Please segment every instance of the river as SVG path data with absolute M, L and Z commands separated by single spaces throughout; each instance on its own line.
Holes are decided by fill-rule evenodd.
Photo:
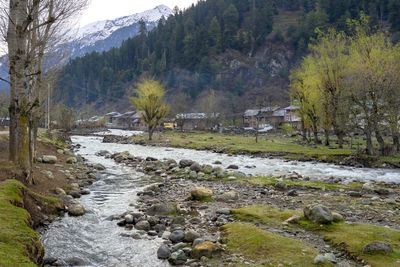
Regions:
M 272 159 L 243 156 L 229 156 L 206 151 L 200 151 L 188 149 L 156 147 L 125 144 L 102 143 L 102 137 L 94 136 L 72 136 L 73 143 L 82 145 L 77 152 L 83 156 L 91 163 L 102 163 L 107 169 L 98 174 L 98 181 L 89 187 L 91 194 L 81 197 L 81 202 L 88 212 L 82 217 L 71 217 L 66 215 L 59 220 L 53 222 L 41 239 L 46 251 L 46 257 L 58 258 L 63 264 L 73 266 L 168 266 L 167 262 L 158 260 L 156 256 L 157 249 L 163 241 L 159 238 L 152 238 L 145 236 L 139 240 L 120 235 L 129 232 L 108 219 L 111 215 L 119 215 L 130 209 L 135 212 L 135 208 L 128 205 L 135 202 L 136 193 L 152 181 L 146 181 L 144 175 L 124 166 L 116 164 L 112 159 L 107 159 L 94 155 L 101 150 L 107 150 L 112 153 L 128 151 L 135 156 L 146 157 L 150 156 L 158 159 L 171 158 L 176 160 L 185 159 L 190 159 L 203 164 L 211 164 L 217 160 L 222 162 L 221 166 L 225 168 L 231 164 L 239 165 L 241 171 L 249 175 L 265 175 L 288 174 L 295 172 L 301 175 L 317 178 L 338 177 L 348 180 L 373 180 L 400 183 L 400 169 L 387 169 L 357 168 L 321 163 L 288 161 L 280 159 Z

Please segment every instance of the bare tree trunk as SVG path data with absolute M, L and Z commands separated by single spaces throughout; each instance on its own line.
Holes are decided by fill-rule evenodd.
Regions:
M 307 140 L 306 133 L 306 129 L 304 120 L 302 118 L 301 122 L 302 132 L 302 138 L 305 143 Z
M 154 128 L 150 126 L 148 126 L 148 128 L 149 140 L 151 141 L 153 136 Z
M 387 154 L 385 141 L 384 140 L 380 131 L 376 129 L 375 128 L 375 132 L 376 138 L 379 144 L 380 148 L 380 155 L 384 156 L 385 155 Z
M 329 131 L 330 130 L 324 129 L 325 139 L 325 146 L 330 146 L 330 142 Z
M 366 154 L 369 155 L 373 155 L 373 149 L 372 138 L 372 134 L 370 130 L 371 129 L 366 129 L 365 133 L 366 137 Z
M 10 73 L 11 89 L 14 91 L 10 100 L 10 113 L 12 113 L 11 121 L 10 134 L 10 159 L 18 163 L 27 176 L 30 172 L 29 155 L 28 132 L 27 133 L 28 121 L 27 114 L 29 113 L 29 109 L 26 96 L 26 74 L 25 72 L 27 63 L 26 52 L 27 34 L 26 29 L 30 22 L 31 17 L 27 16 L 27 0 L 10 0 L 9 5 L 9 25 L 7 35 L 8 48 L 10 65 Z

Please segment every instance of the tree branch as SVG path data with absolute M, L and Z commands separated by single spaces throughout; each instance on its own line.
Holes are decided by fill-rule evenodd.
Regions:
M 9 81 L 5 79 L 0 77 L 0 81 L 7 82 L 5 83 L 11 84 L 10 81 Z

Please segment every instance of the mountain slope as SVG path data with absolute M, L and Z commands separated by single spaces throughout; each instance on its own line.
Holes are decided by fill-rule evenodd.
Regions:
M 259 0 L 255 1 L 229 0 L 208 0 L 199 2 L 195 5 L 170 17 L 147 34 L 141 34 L 122 43 L 121 47 L 112 49 L 104 54 L 91 53 L 82 58 L 77 58 L 66 65 L 59 85 L 58 100 L 79 109 L 89 105 L 99 109 L 116 108 L 122 111 L 129 106 L 128 97 L 133 84 L 145 75 L 155 77 L 165 83 L 172 103 L 175 96 L 185 94 L 189 96 L 190 107 L 195 111 L 204 111 L 207 93 L 214 89 L 219 107 L 232 114 L 238 114 L 246 107 L 281 104 L 288 101 L 289 71 L 299 58 L 307 54 L 308 44 L 317 37 L 316 28 L 325 30 L 332 26 L 342 30 L 346 29 L 347 19 L 358 19 L 362 11 L 371 17 L 371 24 L 384 26 L 393 33 L 394 40 L 399 40 L 400 20 L 394 19 L 399 17 L 400 9 L 393 7 L 394 1 L 366 0 L 362 1 L 354 0 Z
M 93 51 L 100 52 L 106 51 L 114 47 L 119 47 L 123 41 L 138 35 L 140 30 L 140 22 L 142 21 L 146 24 L 147 31 L 151 31 L 156 26 L 158 22 L 163 16 L 166 20 L 173 12 L 170 8 L 164 5 L 160 5 L 152 9 L 140 13 L 118 18 L 114 20 L 107 20 L 91 23 L 79 29 L 76 34 L 68 44 L 66 44 L 67 48 L 70 52 L 70 56 L 74 58 L 78 56 L 82 56 Z

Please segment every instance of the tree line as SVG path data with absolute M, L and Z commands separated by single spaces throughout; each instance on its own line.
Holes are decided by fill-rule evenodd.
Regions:
M 330 28 L 326 33 L 318 32 L 319 37 L 315 44 L 310 45 L 310 54 L 304 58 L 299 66 L 292 71 L 291 78 L 291 95 L 293 100 L 300 108 L 299 114 L 303 123 L 303 137 L 307 128 L 314 132 L 314 142 L 319 143 L 318 131 L 323 130 L 325 134 L 325 145 L 330 145 L 330 137 L 332 133 L 337 136 L 339 147 L 343 147 L 344 137 L 360 133 L 366 137 L 366 154 L 392 155 L 400 151 L 399 137 L 400 107 L 400 44 L 394 45 L 388 32 L 371 26 L 369 17 L 362 13 L 359 20 L 348 20 L 348 27 L 346 32 Z M 379 144 L 379 150 L 374 149 L 374 139 Z
M 72 60 L 65 67 L 59 83 L 58 98 L 71 106 L 79 107 L 87 104 L 112 102 L 120 99 L 131 85 L 145 74 L 155 77 L 165 83 L 167 90 L 173 88 L 185 93 L 194 99 L 202 92 L 211 88 L 229 93 L 235 98 L 254 88 L 246 88 L 246 81 L 241 81 L 239 76 L 234 82 L 223 82 L 219 75 L 221 71 L 220 56 L 229 51 L 234 50 L 247 57 L 253 57 L 258 49 L 266 44 L 266 37 L 271 34 L 274 26 L 274 16 L 279 15 L 281 10 L 298 11 L 299 23 L 291 26 L 284 32 L 277 30 L 273 39 L 268 42 L 283 42 L 294 50 L 297 60 L 306 54 L 310 41 L 316 37 L 315 28 L 326 30 L 332 25 L 343 31 L 346 27 L 346 20 L 357 18 L 361 10 L 371 17 L 370 24 L 382 27 L 389 27 L 395 41 L 399 39 L 400 22 L 399 18 L 400 0 L 283 0 L 208 0 L 201 1 L 185 10 L 175 9 L 175 14 L 166 19 L 161 19 L 155 29 L 147 33 L 143 21 L 139 36 L 123 42 L 122 46 L 102 53 L 93 52 L 83 57 Z M 190 82 L 186 81 L 190 72 Z

